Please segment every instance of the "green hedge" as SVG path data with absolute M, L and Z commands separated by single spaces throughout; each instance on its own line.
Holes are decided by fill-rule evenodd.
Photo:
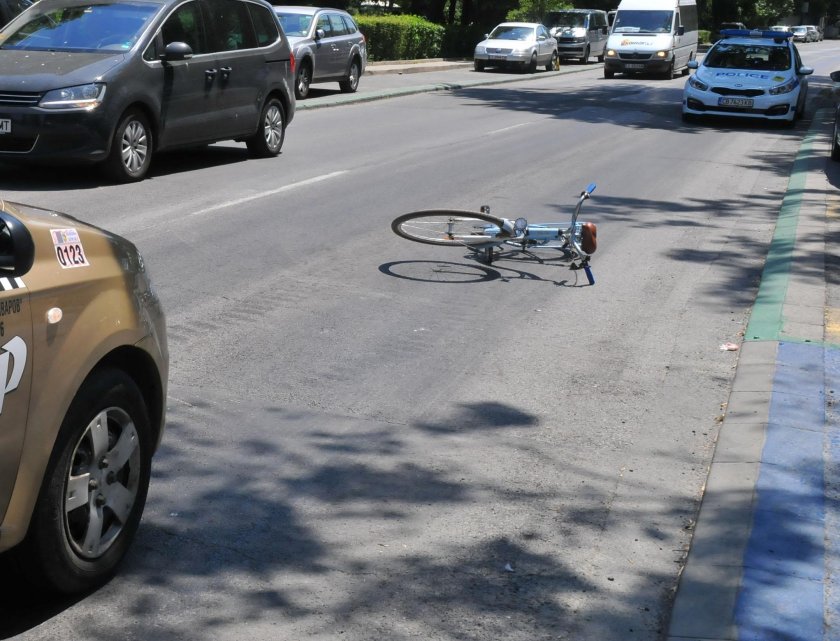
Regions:
M 442 57 L 443 53 L 444 27 L 428 21 L 420 17 L 407 15 L 391 16 L 360 16 L 356 18 L 360 30 L 365 35 L 369 60 L 405 60 Z
M 711 31 L 707 30 L 698 30 L 698 41 L 703 44 L 707 44 L 711 43 Z

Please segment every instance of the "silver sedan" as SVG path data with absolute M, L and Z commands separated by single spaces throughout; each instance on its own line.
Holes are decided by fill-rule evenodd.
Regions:
M 507 22 L 499 25 L 477 45 L 474 54 L 474 67 L 476 71 L 483 71 L 486 66 L 514 67 L 534 73 L 540 65 L 549 70 L 556 68 L 558 59 L 557 42 L 542 24 L 535 23 Z

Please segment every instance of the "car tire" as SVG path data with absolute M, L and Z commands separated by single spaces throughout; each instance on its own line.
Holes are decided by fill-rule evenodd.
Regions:
M 835 123 L 833 131 L 833 135 L 831 151 L 831 159 L 835 161 L 840 161 L 840 144 L 838 144 L 838 133 L 840 133 L 840 127 L 838 127 L 838 123 L 835 120 Z
M 474 61 L 474 70 L 478 72 L 480 72 L 484 71 L 485 67 L 485 63 L 483 61 L 475 60 Z
M 550 59 L 548 63 L 546 64 L 545 69 L 547 71 L 552 71 L 558 69 L 558 62 L 559 58 L 557 52 L 553 51 Z
M 352 93 L 356 92 L 358 87 L 361 73 L 361 68 L 358 60 L 354 59 L 350 64 L 348 75 L 346 79 L 339 82 L 340 90 L 344 93 Z
M 604 78 L 607 79 L 613 79 L 614 77 L 614 73 L 615 72 L 604 69 Z
M 580 63 L 585 65 L 589 63 L 588 62 L 590 55 L 590 49 L 588 45 L 584 50 L 583 55 L 580 59 Z
M 105 172 L 115 181 L 123 183 L 141 181 L 146 175 L 151 163 L 153 148 L 153 136 L 148 120 L 142 112 L 136 109 L 130 109 L 123 114 L 115 129 L 112 139 L 110 152 L 103 165 Z
M 308 97 L 313 76 L 312 65 L 307 61 L 301 63 L 295 80 L 295 95 L 297 99 L 304 99 Z
M 12 551 L 16 561 L 30 583 L 62 593 L 70 594 L 89 590 L 105 582 L 112 576 L 128 549 L 138 527 L 145 503 L 150 476 L 153 439 L 147 408 L 138 386 L 130 376 L 121 370 L 108 368 L 96 371 L 85 381 L 73 400 L 62 424 L 48 465 L 27 536 L 23 543 Z
M 525 64 L 524 70 L 528 73 L 535 73 L 537 69 L 538 65 L 537 53 L 533 53 L 530 61 L 526 66 Z
M 257 132 L 245 141 L 251 155 L 258 158 L 263 158 L 276 156 L 280 153 L 284 140 L 286 124 L 286 116 L 284 108 L 280 100 L 276 96 L 267 100 L 262 109 Z

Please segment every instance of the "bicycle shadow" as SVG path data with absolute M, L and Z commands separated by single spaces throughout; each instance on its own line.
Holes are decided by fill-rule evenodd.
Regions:
M 506 261 L 529 262 L 537 261 L 540 265 L 567 269 L 571 275 L 568 279 L 547 278 L 529 271 L 501 266 L 497 264 L 490 266 L 479 262 L 477 258 L 469 255 L 463 258 L 472 262 L 458 262 L 423 260 L 392 261 L 379 266 L 379 271 L 384 274 L 396 278 L 418 282 L 454 285 L 462 285 L 475 283 L 502 282 L 510 282 L 521 280 L 549 283 L 559 287 L 586 287 L 591 286 L 582 270 L 571 270 L 567 261 L 547 260 L 529 256 L 505 256 L 498 259 Z

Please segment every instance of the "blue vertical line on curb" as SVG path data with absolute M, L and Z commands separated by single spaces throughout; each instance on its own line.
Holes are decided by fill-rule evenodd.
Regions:
M 827 574 L 826 563 L 826 431 L 825 348 L 821 345 L 781 342 L 778 348 L 766 437 L 756 487 L 756 499 L 752 530 L 745 552 L 742 582 L 736 605 L 735 616 L 739 641 L 817 641 L 827 639 L 825 586 Z

